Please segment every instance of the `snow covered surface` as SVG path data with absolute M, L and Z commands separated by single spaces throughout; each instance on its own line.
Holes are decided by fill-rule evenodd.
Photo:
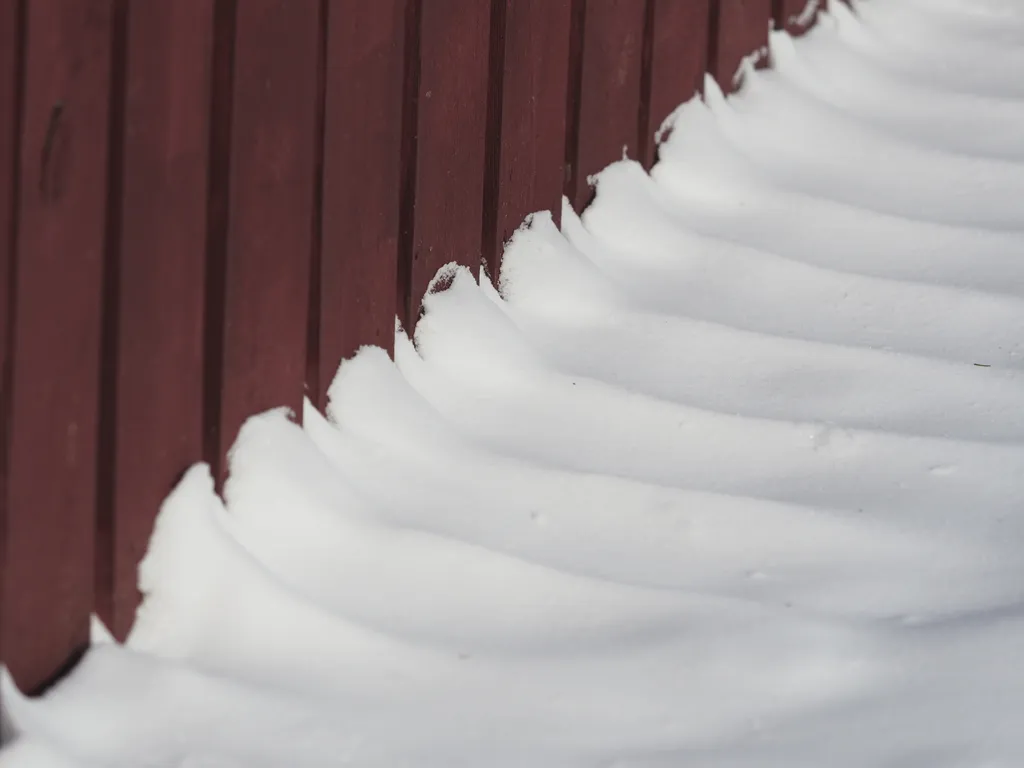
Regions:
M 506 257 L 502 297 L 460 271 L 450 291 L 431 296 L 414 344 L 400 333 L 395 363 L 371 347 L 344 364 L 330 392 L 329 420 L 308 409 L 301 429 L 277 411 L 250 420 L 235 446 L 225 504 L 214 494 L 206 468 L 193 468 L 166 502 L 140 578 L 147 597 L 127 648 L 101 640 L 72 677 L 44 700 L 27 702 L 4 680 L 5 726 L 22 736 L 0 756 L 0 767 L 466 766 L 999 768 L 1024 765 L 1024 64 L 1024 4 L 1014 0 L 875 0 L 859 4 L 859 19 L 838 3 L 808 39 L 773 38 L 775 70 L 752 75 L 736 99 L 715 91 L 681 108 L 653 175 L 626 161 L 600 175 L 597 200 L 581 219 L 567 209 L 562 233 L 542 214 L 516 236 Z

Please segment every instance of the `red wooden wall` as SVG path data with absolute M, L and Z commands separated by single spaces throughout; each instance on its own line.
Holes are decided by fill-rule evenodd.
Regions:
M 709 28 L 708 70 L 724 90 L 728 91 L 735 87 L 742 62 L 746 56 L 756 55 L 758 67 L 768 63 L 764 52 L 767 45 L 770 26 L 773 22 L 773 0 L 712 0 Z
M 107 286 L 100 444 L 100 491 L 97 508 L 97 607 L 118 637 L 127 634 L 136 606 L 135 570 L 150 535 L 153 513 L 182 469 L 202 454 L 207 211 L 210 164 L 209 143 L 214 33 L 214 0 L 187 0 L 173 3 L 139 3 L 119 6 L 117 51 L 120 103 L 115 105 L 116 161 L 110 205 L 115 214 L 108 236 Z
M 800 35 L 807 31 L 813 25 L 818 13 L 826 4 L 826 0 L 773 0 L 773 8 L 774 26 L 778 29 L 784 29 L 794 35 Z
M 643 38 L 645 30 L 646 4 L 630 0 L 586 0 L 576 3 L 574 26 L 579 61 L 574 62 L 571 85 L 569 150 L 567 154 L 567 179 L 566 194 L 576 207 L 581 209 L 589 203 L 593 194 L 587 178 L 624 154 L 634 159 L 639 158 Z
M 559 221 L 564 177 L 563 165 L 566 151 L 566 105 L 568 101 L 570 45 L 573 5 L 572 0 L 498 0 L 493 9 L 490 60 L 491 83 L 488 118 L 488 158 L 485 191 L 484 259 L 491 276 L 497 276 L 502 247 L 526 216 L 536 211 L 547 210 Z
M 706 69 L 728 87 L 742 57 L 765 44 L 770 20 L 785 24 L 804 4 L 777 0 L 326 0 L 0 0 L 0 547 L 0 656 L 25 690 L 40 690 L 87 648 L 89 613 L 95 609 L 119 638 L 127 635 L 137 606 L 136 571 L 160 503 L 188 464 L 205 459 L 223 479 L 225 453 L 247 415 L 284 404 L 300 415 L 304 395 L 320 406 L 339 362 L 365 343 L 391 348 L 396 315 L 410 329 L 437 268 L 453 261 L 497 277 L 503 245 L 528 214 L 547 209 L 557 221 L 563 193 L 580 209 L 592 196 L 587 177 L 627 154 L 649 166 L 657 159 L 653 134 L 676 106 L 700 90 Z
M 14 0 L 0 0 L 0 113 L 9 117 L 0 121 L 0 659 L 11 658 L 5 644 L 6 627 L 9 621 L 6 607 L 8 578 L 6 565 L 7 529 L 10 518 L 8 491 L 10 392 L 12 363 L 10 353 L 10 330 L 15 307 L 13 291 L 16 207 L 18 180 L 16 172 L 20 129 L 20 63 L 22 59 L 19 42 L 22 27 L 20 9 Z
M 407 57 L 405 106 L 409 111 L 404 122 L 408 166 L 402 202 L 402 238 L 400 258 L 404 306 L 399 307 L 404 326 L 409 330 L 418 316 L 420 300 L 438 269 L 453 261 L 478 271 L 483 253 L 482 231 L 491 15 L 489 2 L 455 3 L 444 0 L 410 0 L 414 10 L 408 21 L 415 50 Z
M 708 50 L 710 11 L 709 2 L 680 2 L 676 0 L 652 0 L 647 7 L 646 29 L 644 51 L 645 63 L 641 97 L 643 108 L 640 127 L 641 157 L 648 167 L 654 164 L 656 154 L 655 133 L 678 106 L 702 91 L 704 75 L 708 67 Z
M 3 578 L 3 621 L 0 632 L 3 653 L 18 679 L 39 686 L 86 648 L 93 597 L 93 582 L 100 350 L 108 159 L 108 105 L 114 13 L 112 0 L 79 0 L 75 2 L 24 3 L 20 12 L 20 128 L 16 146 L 14 247 L 8 313 L 7 470 Z
M 324 134 L 321 183 L 322 187 L 319 258 L 313 269 L 311 316 L 310 353 L 311 371 L 307 379 L 312 400 L 322 407 L 327 389 L 342 359 L 352 356 L 363 343 L 392 349 L 397 302 L 403 101 L 407 0 L 336 0 L 325 4 Z

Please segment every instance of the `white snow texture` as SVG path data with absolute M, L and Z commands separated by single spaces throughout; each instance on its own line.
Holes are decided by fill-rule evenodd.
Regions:
M 1024 3 L 1014 0 L 869 0 L 850 10 L 836 1 L 807 38 L 771 37 L 772 70 L 749 74 L 739 95 L 725 99 L 709 80 L 706 98 L 680 107 L 652 174 L 625 160 L 598 176 L 596 202 L 580 219 L 566 206 L 561 232 L 541 213 L 516 234 L 506 253 L 501 294 L 459 270 L 451 290 L 430 296 L 414 341 L 399 333 L 395 362 L 373 347 L 344 363 L 330 391 L 329 419 L 307 407 L 302 428 L 277 411 L 250 419 L 235 445 L 224 503 L 214 493 L 206 467 L 193 468 L 166 502 L 139 578 L 146 598 L 127 646 L 100 641 L 73 675 L 42 700 L 26 700 L 4 679 L 5 719 L 18 738 L 0 756 L 1 768 L 543 767 L 604 768 L 1002 768 L 1024 765 L 1024 92 Z

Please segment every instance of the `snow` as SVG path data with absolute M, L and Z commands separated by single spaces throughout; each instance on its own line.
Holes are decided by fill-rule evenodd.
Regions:
M 807 27 L 815 21 L 817 14 L 822 7 L 822 0 L 806 0 L 806 4 L 799 14 L 792 15 L 787 19 L 787 23 L 802 29 Z
M 451 289 L 431 295 L 414 341 L 398 332 L 395 362 L 373 347 L 343 364 L 331 389 L 327 419 L 307 405 L 302 428 L 279 410 L 249 420 L 232 452 L 224 502 L 216 495 L 206 466 L 194 467 L 166 501 L 139 577 L 146 599 L 126 647 L 112 642 L 97 624 L 94 648 L 70 678 L 42 700 L 26 700 L 3 678 L 4 729 L 20 735 L 0 756 L 2 768 L 445 766 L 988 768 L 1023 765 L 1024 645 L 1024 186 L 1024 6 L 1013 0 L 878 0 L 849 11 L 839 2 L 807 38 L 771 37 L 772 70 L 749 72 L 740 95 L 726 99 L 715 89 L 678 109 L 652 175 L 625 159 L 598 176 L 596 201 L 580 219 L 566 206 L 561 232 L 541 213 L 515 235 L 505 258 L 500 292 L 450 268 Z

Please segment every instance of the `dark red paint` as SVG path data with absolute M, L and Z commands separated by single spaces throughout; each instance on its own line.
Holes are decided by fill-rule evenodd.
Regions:
M 318 85 L 320 6 L 318 0 L 238 0 L 235 11 L 230 157 L 223 300 L 220 429 L 220 456 L 228 450 L 245 418 L 271 408 L 288 405 L 299 418 L 305 389 L 308 310 L 318 147 Z
M 645 26 L 646 3 L 639 0 L 576 0 L 576 8 L 581 60 L 578 69 L 578 86 L 575 91 L 575 114 L 570 115 L 570 145 L 567 193 L 577 210 L 582 210 L 594 195 L 587 178 L 623 157 L 624 152 L 631 158 L 640 160 L 640 127 L 643 39 Z
M 93 542 L 96 519 L 96 452 L 103 266 L 107 182 L 108 98 L 113 17 L 111 0 L 78 0 L 74 2 L 26 2 L 24 89 L 17 224 L 16 298 L 12 332 L 6 556 L 0 641 L 6 662 L 22 689 L 36 690 L 87 647 L 93 596 Z
M 407 0 L 336 0 L 328 3 L 323 160 L 323 201 L 319 274 L 314 275 L 314 289 L 319 302 L 316 400 L 321 406 L 341 360 L 352 355 L 365 343 L 393 349 L 399 233 L 405 10 Z
M 0 118 L 0 659 L 6 658 L 3 643 L 6 632 L 3 628 L 6 621 L 4 584 L 6 577 L 6 534 L 8 510 L 8 440 L 10 375 L 12 371 L 9 349 L 9 338 L 15 298 L 11 284 L 15 259 L 15 222 L 17 186 L 17 141 L 20 125 L 19 98 L 19 4 L 14 0 L 0 0 L 0 114 L 7 118 Z
M 549 211 L 559 224 L 564 181 L 567 94 L 572 0 L 495 0 L 495 23 L 492 27 L 491 111 L 490 120 L 487 211 L 490 215 L 485 224 L 485 253 L 489 272 L 496 283 L 503 246 L 528 215 L 540 211 Z
M 818 14 L 825 4 L 825 0 L 774 0 L 774 21 L 776 29 L 784 29 L 792 35 L 797 36 L 804 34 L 816 23 Z M 805 20 L 801 18 L 812 3 L 816 3 L 816 7 L 813 12 L 808 14 Z
M 656 146 L 654 136 L 668 116 L 681 104 L 689 100 L 702 91 L 704 75 L 707 69 L 707 49 L 710 0 L 649 0 L 647 42 L 648 50 L 645 97 L 645 109 L 642 114 L 641 137 L 643 144 L 643 160 L 649 169 L 656 159 Z
M 756 52 L 759 56 L 758 67 L 767 65 L 768 32 L 772 21 L 772 0 L 712 0 L 709 30 L 709 70 L 726 93 L 734 91 L 739 83 L 737 78 L 743 58 Z
M 403 296 L 402 318 L 407 330 L 418 316 L 423 296 L 439 268 L 454 261 L 478 273 L 483 252 L 482 237 L 484 202 L 485 130 L 487 119 L 489 40 L 491 11 L 489 2 L 451 2 L 447 0 L 417 0 L 419 6 L 411 15 L 409 31 L 418 34 L 418 51 L 409 50 L 407 78 L 405 171 L 403 209 L 404 236 L 399 288 Z
M 112 412 L 104 414 L 114 438 L 107 447 L 112 464 L 100 484 L 110 487 L 107 500 L 101 493 L 97 608 L 117 638 L 126 637 L 138 602 L 136 568 L 149 539 L 160 504 L 183 471 L 202 457 L 203 342 L 210 94 L 214 11 L 214 0 L 176 0 L 172 4 L 136 0 L 130 4 L 125 22 L 122 133 L 119 188 L 119 226 L 111 234 L 117 259 L 112 279 L 117 283 L 107 302 L 118 305 L 110 355 Z

